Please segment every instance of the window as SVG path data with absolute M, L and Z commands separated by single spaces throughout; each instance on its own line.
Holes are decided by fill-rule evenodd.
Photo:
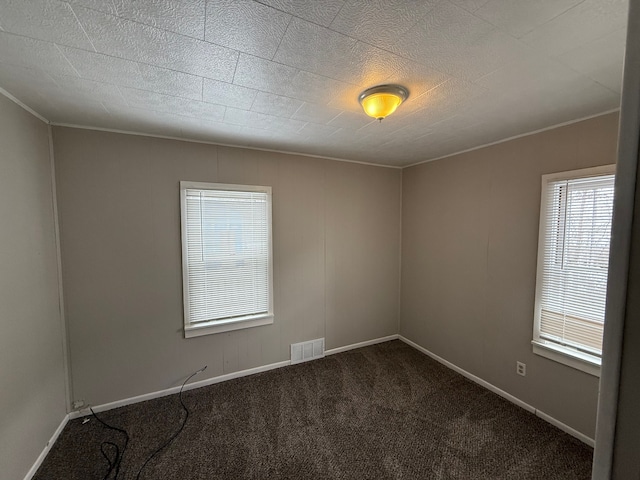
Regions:
M 204 335 L 273 323 L 272 259 L 271 232 L 271 187 L 184 182 L 180 182 L 181 205 L 184 320 L 185 337 Z
M 539 241 L 533 352 L 595 375 L 599 375 L 604 323 L 614 189 L 614 166 L 608 166 L 543 176 Z

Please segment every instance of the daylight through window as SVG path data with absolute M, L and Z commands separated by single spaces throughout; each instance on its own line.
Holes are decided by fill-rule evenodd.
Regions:
M 265 187 L 181 182 L 183 258 L 183 281 L 185 316 L 185 333 L 186 337 L 273 323 L 272 301 L 271 212 L 271 188 Z
M 542 198 L 534 338 L 534 351 L 545 355 L 536 347 L 574 357 L 578 361 L 595 367 L 600 364 L 604 323 L 614 189 L 613 167 L 608 167 L 544 176 Z

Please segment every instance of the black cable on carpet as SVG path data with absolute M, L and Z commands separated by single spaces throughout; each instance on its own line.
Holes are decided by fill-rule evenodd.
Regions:
M 121 453 L 119 446 L 115 443 L 110 441 L 106 441 L 101 444 L 100 449 L 102 454 L 108 462 L 108 471 L 102 480 L 108 480 L 112 473 L 115 472 L 113 480 L 118 480 L 122 460 L 127 449 L 130 437 L 126 430 L 110 425 L 98 417 L 90 406 L 91 413 L 102 425 L 111 430 L 124 434 L 125 438 L 125 442 Z M 184 429 L 190 413 L 182 398 L 184 388 L 188 381 L 196 375 L 206 370 L 207 365 L 190 375 L 183 383 L 179 392 L 179 399 L 182 407 L 185 413 L 184 419 L 179 428 L 170 438 L 149 456 L 141 467 L 136 476 L 136 480 L 139 480 L 142 473 L 149 462 L 158 454 L 172 443 L 180 434 Z M 105 448 L 108 446 L 114 448 L 115 459 L 111 458 Z
M 117 479 L 120 471 L 120 466 L 130 438 L 126 430 L 116 427 L 110 425 L 98 417 L 92 408 L 90 406 L 90 410 L 93 416 L 103 425 L 107 428 L 121 433 L 125 435 L 125 443 L 121 454 L 118 445 L 112 442 L 108 441 L 103 442 L 100 448 L 101 452 L 109 464 L 109 468 L 103 480 L 107 480 L 115 469 L 115 474 L 114 479 Z M 115 458 L 113 462 L 105 450 L 105 446 L 111 446 L 115 448 Z
M 189 416 L 189 411 L 184 402 L 182 398 L 182 395 L 184 387 L 189 380 L 196 375 L 204 371 L 208 366 L 204 366 L 203 368 L 195 372 L 188 377 L 182 385 L 179 394 L 179 399 L 182 406 L 185 412 L 185 416 L 183 421 L 179 429 L 161 446 L 146 460 L 140 469 L 136 477 L 136 480 L 139 480 L 141 474 L 144 469 L 151 460 L 159 453 L 173 442 L 183 430 Z

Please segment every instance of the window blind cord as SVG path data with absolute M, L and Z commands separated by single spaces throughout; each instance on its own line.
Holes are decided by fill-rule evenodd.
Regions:
M 121 453 L 117 444 L 108 441 L 102 442 L 100 449 L 102 454 L 109 464 L 109 468 L 103 480 L 106 480 L 110 477 L 111 473 L 115 471 L 114 480 L 117 480 L 120 470 L 120 466 L 129 442 L 129 436 L 126 430 L 110 425 L 97 416 L 94 410 L 90 406 L 90 410 L 94 418 L 106 428 L 122 433 L 125 437 L 125 442 Z M 115 458 L 113 462 L 105 450 L 105 446 L 112 446 L 115 450 Z
M 183 390 L 188 381 L 196 375 L 206 370 L 207 366 L 205 366 L 192 374 L 185 380 L 180 389 L 179 395 L 179 399 L 182 407 L 185 413 L 184 419 L 178 430 L 162 445 L 149 456 L 140 469 L 136 477 L 136 480 L 139 480 L 142 473 L 145 468 L 150 461 L 158 454 L 164 449 L 172 443 L 180 434 L 184 428 L 187 422 L 189 415 L 189 411 L 182 398 Z

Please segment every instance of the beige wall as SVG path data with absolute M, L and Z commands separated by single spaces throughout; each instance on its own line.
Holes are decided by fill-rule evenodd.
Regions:
M 617 113 L 604 116 L 406 169 L 403 173 L 401 334 L 432 352 L 513 395 L 590 437 L 594 437 L 598 382 L 597 378 L 533 354 L 531 350 L 541 181 L 542 174 L 616 163 Z M 527 377 L 521 377 L 515 373 L 516 360 L 527 363 Z
M 66 414 L 62 332 L 58 303 L 57 258 L 54 232 L 52 184 L 49 155 L 48 126 L 0 94 L 0 217 L 2 224 L 0 231 L 0 386 L 0 461 L 2 478 L 11 479 L 23 478 L 45 446 Z
M 128 135 L 55 127 L 54 136 L 66 310 L 70 344 L 74 397 L 95 405 L 180 385 L 185 376 L 205 364 L 209 367 L 201 379 L 289 359 L 290 343 L 324 337 L 328 349 L 397 333 L 400 235 L 400 170 L 298 156 Z M 188 339 L 183 338 L 179 196 L 179 180 L 268 185 L 273 187 L 273 210 L 275 321 L 273 325 Z
M 54 129 L 65 294 L 75 397 L 95 405 L 175 386 L 190 372 L 207 363 L 206 378 L 288 359 L 290 343 L 326 336 L 327 349 L 398 333 L 400 194 L 402 190 L 402 307 L 400 334 L 593 438 L 598 380 L 591 376 L 532 354 L 530 344 L 535 283 L 541 174 L 614 163 L 618 115 L 612 114 L 403 170 L 402 179 L 399 170 L 275 153 L 60 127 Z M 274 193 L 274 245 L 276 322 L 269 326 L 189 339 L 183 339 L 178 184 L 182 180 L 272 185 Z M 527 363 L 527 378 L 515 375 L 515 361 Z

